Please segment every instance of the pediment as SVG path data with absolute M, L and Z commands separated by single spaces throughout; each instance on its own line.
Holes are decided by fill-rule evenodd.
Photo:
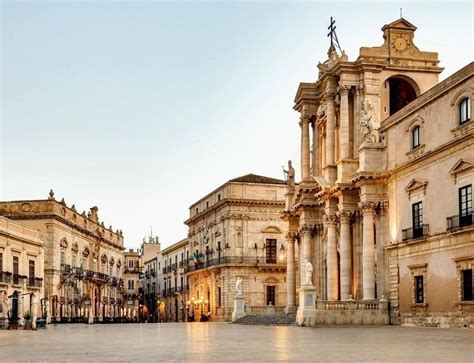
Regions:
M 409 30 L 414 31 L 418 28 L 404 18 L 400 18 L 390 23 L 385 25 L 382 29 L 383 30 L 388 29 L 392 29 Z
M 282 233 L 281 229 L 279 227 L 275 226 L 269 226 L 267 227 L 260 232 L 262 233 Z
M 418 190 L 425 190 L 428 183 L 428 181 L 420 179 L 415 178 L 410 181 L 404 189 L 409 195 L 414 192 Z
M 66 239 L 67 238 L 64 238 L 60 240 L 60 244 L 61 248 L 66 249 L 68 247 L 68 243 Z
M 473 161 L 466 159 L 461 159 L 450 169 L 449 174 L 455 176 L 460 173 L 467 171 L 473 168 L 474 166 L 474 161 Z

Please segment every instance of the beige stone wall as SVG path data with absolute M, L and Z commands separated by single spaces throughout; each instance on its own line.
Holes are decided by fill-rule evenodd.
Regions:
M 1 260 L 0 277 L 0 318 L 5 318 L 11 308 L 11 304 L 12 300 L 8 298 L 16 291 L 20 294 L 19 312 L 21 317 L 24 313 L 28 312 L 37 316 L 41 316 L 40 301 L 44 296 L 44 255 L 43 242 L 41 241 L 39 232 L 21 225 L 4 217 L 0 217 L 0 256 Z M 27 278 L 16 278 L 13 273 L 13 258 L 18 256 L 18 275 Z M 34 261 L 35 267 L 34 276 L 30 276 L 29 269 L 29 261 Z

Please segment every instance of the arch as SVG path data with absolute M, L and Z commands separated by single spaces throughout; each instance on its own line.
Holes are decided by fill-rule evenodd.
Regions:
M 62 238 L 60 241 L 60 247 L 64 249 L 66 249 L 68 247 L 68 243 L 66 238 Z
M 261 231 L 261 233 L 282 233 L 282 231 L 278 226 L 270 225 L 272 226 L 268 226 Z
M 415 80 L 405 75 L 400 74 L 396 74 L 386 78 L 382 84 L 381 103 L 383 119 L 392 115 L 417 98 L 421 93 L 420 88 Z

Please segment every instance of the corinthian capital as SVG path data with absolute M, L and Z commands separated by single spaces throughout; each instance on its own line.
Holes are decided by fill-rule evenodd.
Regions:
M 341 210 L 337 212 L 337 216 L 338 216 L 341 223 L 349 223 L 351 218 L 353 214 L 350 210 Z
M 341 95 L 347 95 L 349 92 L 351 88 L 351 86 L 343 83 L 340 83 L 338 87 L 338 90 Z
M 362 202 L 358 203 L 359 208 L 362 210 L 363 214 L 374 213 L 374 210 L 376 206 L 376 203 L 372 201 L 364 201 L 366 202 Z
M 300 226 L 300 232 L 304 234 L 307 233 L 312 233 L 313 227 L 315 227 L 311 224 L 304 224 Z
M 302 113 L 300 116 L 300 123 L 299 121 L 300 126 L 306 125 L 309 124 L 309 123 L 311 119 L 311 115 L 305 114 L 307 113 Z
M 323 217 L 324 224 L 327 225 L 335 225 L 337 221 L 337 218 L 335 214 L 325 214 Z

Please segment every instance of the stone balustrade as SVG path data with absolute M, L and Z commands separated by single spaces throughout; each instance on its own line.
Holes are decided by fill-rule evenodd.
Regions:
M 316 301 L 316 314 L 314 318 L 314 324 L 357 325 L 385 325 L 389 324 L 389 316 L 388 301 L 384 300 L 350 300 L 346 301 Z
M 246 314 L 249 315 L 267 315 L 284 314 L 284 312 L 285 306 L 264 305 L 258 306 L 252 306 L 246 305 L 245 310 Z

